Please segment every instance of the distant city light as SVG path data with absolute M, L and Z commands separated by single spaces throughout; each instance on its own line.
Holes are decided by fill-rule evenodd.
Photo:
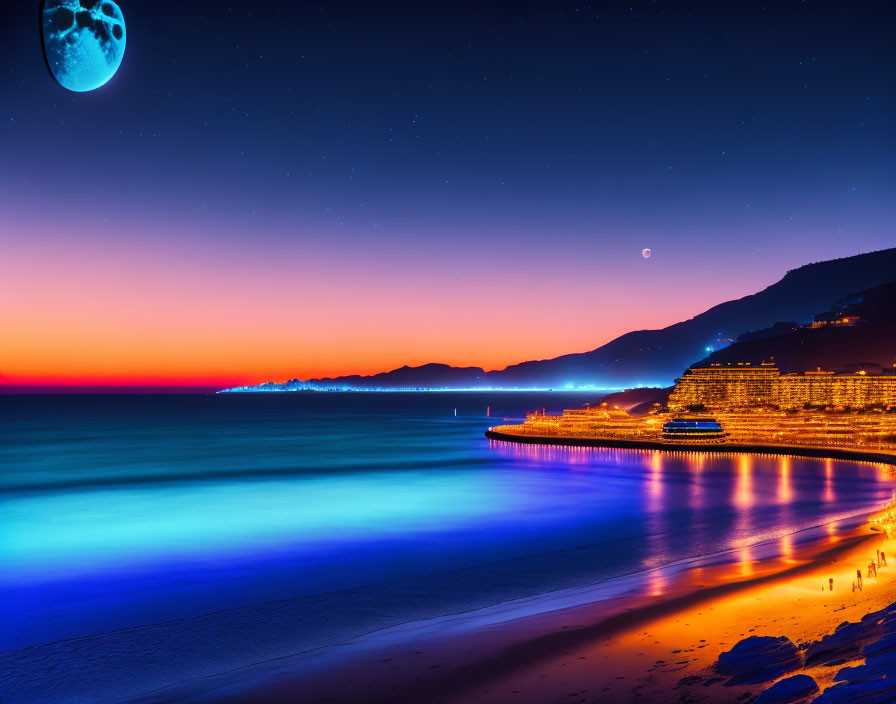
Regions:
M 296 385 L 268 383 L 260 385 L 235 387 L 219 390 L 215 394 L 246 393 L 285 393 L 303 391 L 328 392 L 394 393 L 403 392 L 411 393 L 432 392 L 446 392 L 450 393 L 471 392 L 477 393 L 486 392 L 590 392 L 613 392 L 626 390 L 627 386 L 605 386 L 589 384 L 576 385 L 571 383 L 564 386 L 546 387 L 442 387 L 438 388 L 426 387 L 355 387 L 346 385 L 330 386 L 321 386 L 303 383 Z M 634 384 L 638 388 L 664 386 L 669 382 L 665 380 L 660 382 Z

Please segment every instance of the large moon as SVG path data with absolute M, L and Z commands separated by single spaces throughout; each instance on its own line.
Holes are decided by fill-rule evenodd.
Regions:
M 650 257 L 651 255 L 651 250 L 648 248 L 646 248 L 642 250 L 642 255 L 645 259 Z
M 109 81 L 116 72 L 122 60 L 126 42 L 125 24 L 122 11 L 113 0 L 45 0 L 41 16 L 43 47 L 47 64 L 54 78 L 66 89 L 77 92 L 84 92 L 96 89 Z

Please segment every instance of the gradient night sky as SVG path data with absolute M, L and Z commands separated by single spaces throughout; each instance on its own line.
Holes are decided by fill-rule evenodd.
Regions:
M 591 349 L 630 329 L 666 325 L 768 285 L 802 263 L 894 246 L 894 10 L 885 4 L 753 3 L 520 4 L 254 3 L 120 1 L 128 27 L 127 51 L 117 77 L 93 94 L 71 94 L 53 83 L 41 59 L 36 1 L 4 9 L 0 58 L 0 384 L 232 384 L 386 369 L 431 361 L 499 368 L 513 362 Z

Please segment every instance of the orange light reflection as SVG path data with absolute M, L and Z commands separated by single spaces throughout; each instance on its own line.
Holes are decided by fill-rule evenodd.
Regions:
M 752 478 L 752 456 L 744 454 L 739 456 L 738 467 L 738 478 L 735 490 L 734 502 L 738 507 L 745 508 L 752 506 L 754 502 Z
M 835 501 L 836 497 L 834 489 L 833 476 L 834 474 L 833 461 L 828 458 L 825 462 L 825 480 L 823 497 L 824 501 L 830 503 Z
M 740 574 L 743 576 L 751 576 L 754 572 L 752 555 L 750 547 L 745 547 L 739 551 L 739 558 Z
M 780 503 L 789 503 L 792 499 L 793 494 L 790 473 L 790 458 L 785 456 L 780 458 L 779 467 L 779 472 L 780 476 L 778 488 L 778 499 Z

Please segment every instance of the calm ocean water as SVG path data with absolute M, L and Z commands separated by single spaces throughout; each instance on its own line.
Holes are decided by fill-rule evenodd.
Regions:
M 832 532 L 891 498 L 894 485 L 887 468 L 868 464 L 792 458 L 529 447 L 490 442 L 482 436 L 488 425 L 522 417 L 527 409 L 578 407 L 591 398 L 582 394 L 466 393 L 330 393 L 198 396 L 3 396 L 0 447 L 0 595 L 2 651 L 90 636 L 76 647 L 55 644 L 58 659 L 75 658 L 87 648 L 114 648 L 138 649 L 151 633 L 119 629 L 193 619 L 190 646 L 180 658 L 193 658 L 200 672 L 302 650 L 400 621 L 462 611 L 511 599 L 641 573 L 696 556 L 730 553 L 740 560 L 759 541 L 766 551 L 789 551 L 805 529 L 837 521 Z M 162 686 L 174 673 L 163 668 L 134 687 Z M 6 656 L 23 665 L 39 649 Z M 165 642 L 175 653 L 177 628 L 168 629 Z M 111 679 L 102 685 L 113 699 L 119 685 Z M 99 687 L 82 667 L 77 679 Z

